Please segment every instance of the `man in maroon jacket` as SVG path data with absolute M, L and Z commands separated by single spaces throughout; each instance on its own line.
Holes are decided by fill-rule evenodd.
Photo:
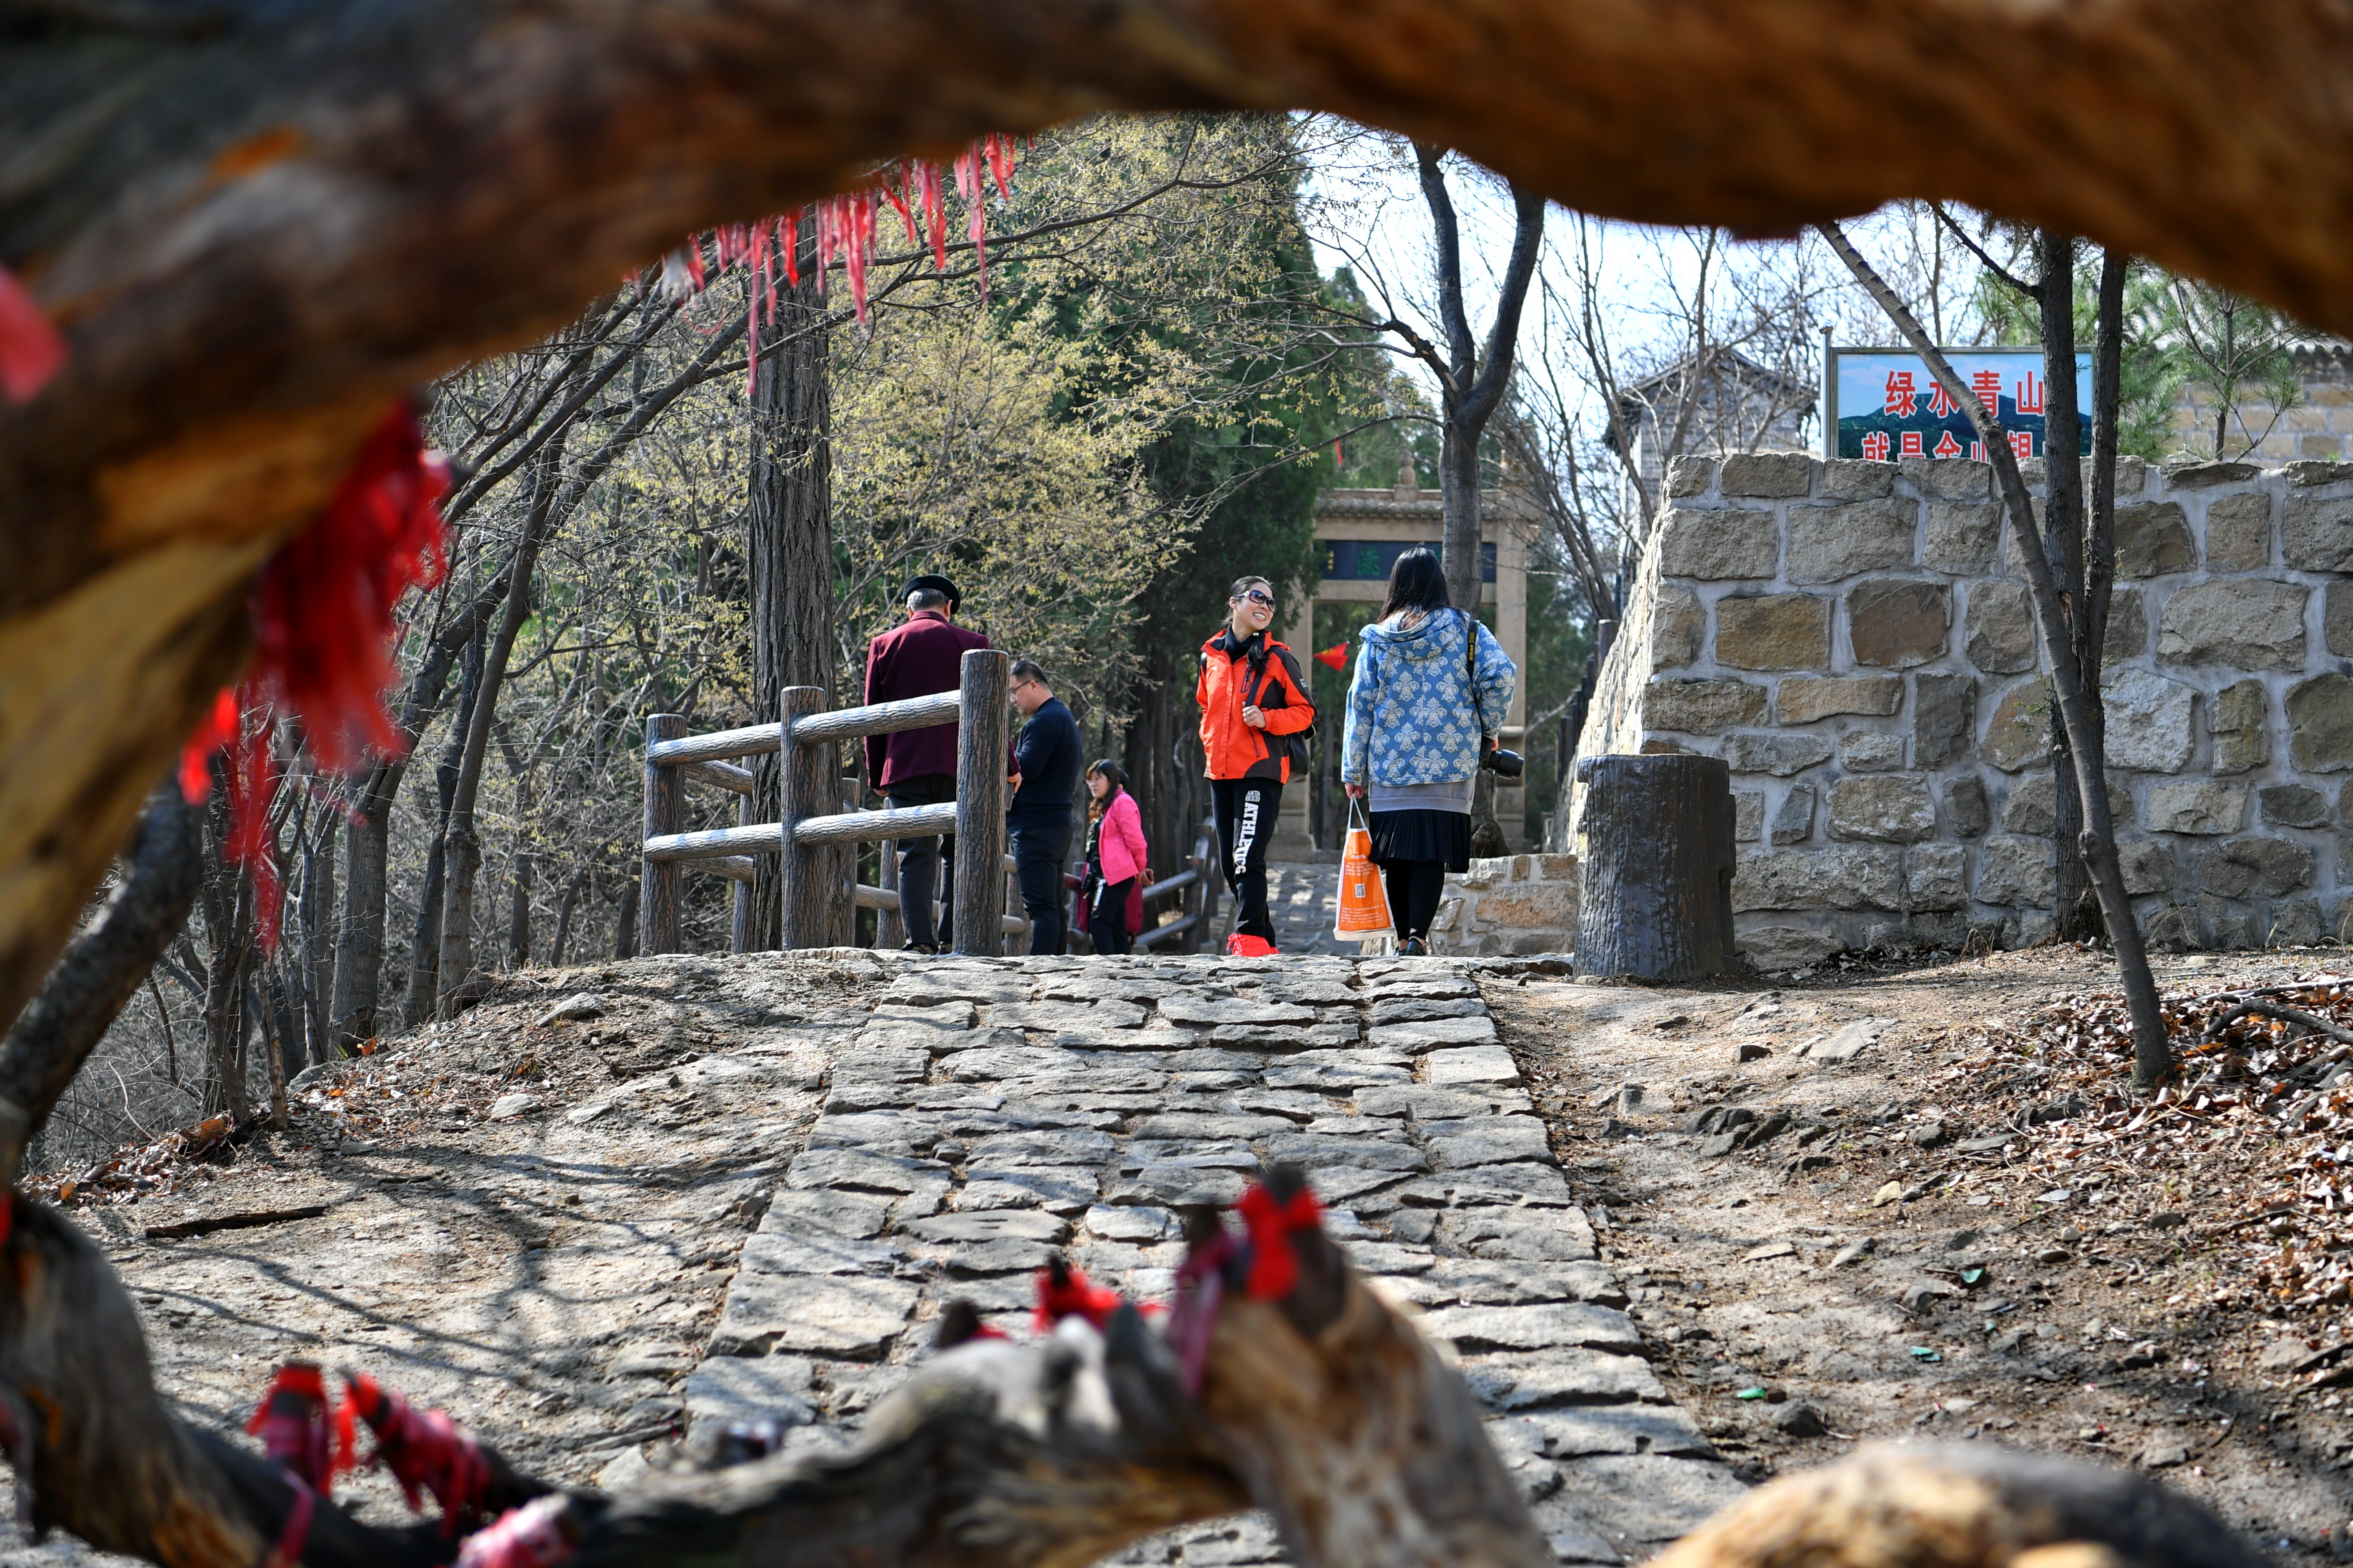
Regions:
M 911 579 L 900 595 L 909 613 L 908 622 L 874 638 L 869 648 L 862 701 L 872 705 L 959 689 L 964 652 L 990 647 L 987 636 L 953 624 L 961 595 L 945 576 L 927 574 Z M 954 801 L 959 726 L 950 723 L 866 738 L 868 776 L 894 809 Z M 898 841 L 899 891 L 908 949 L 930 952 L 950 944 L 955 839 L 935 837 Z M 942 911 L 934 926 L 934 889 Z

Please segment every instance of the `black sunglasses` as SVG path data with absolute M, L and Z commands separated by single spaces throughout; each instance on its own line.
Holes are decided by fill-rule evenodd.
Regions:
M 1254 603 L 1271 607 L 1275 603 L 1274 597 L 1261 590 L 1250 589 L 1239 597 Z

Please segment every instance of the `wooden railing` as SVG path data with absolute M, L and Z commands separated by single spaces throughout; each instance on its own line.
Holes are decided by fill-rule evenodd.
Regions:
M 1147 925 L 1135 938 L 1133 946 L 1139 951 L 1181 935 L 1185 952 L 1197 952 L 1204 936 L 1213 927 L 1220 879 L 1211 873 L 1217 841 L 1213 823 L 1203 823 L 1186 870 L 1145 887 L 1143 897 L 1148 919 L 1151 903 L 1161 898 L 1182 893 L 1184 912 L 1175 921 L 1157 926 Z
M 822 689 L 799 687 L 783 692 L 781 721 L 690 737 L 679 715 L 652 715 L 648 718 L 641 905 L 642 952 L 658 953 L 680 951 L 683 870 L 690 866 L 735 879 L 735 946 L 742 952 L 747 936 L 755 856 L 780 856 L 783 948 L 821 947 L 853 905 L 897 909 L 897 896 L 825 871 L 828 846 L 954 834 L 955 841 L 952 926 L 957 952 L 1000 956 L 1006 931 L 1027 932 L 1027 921 L 1006 915 L 1007 654 L 976 648 L 963 655 L 959 690 L 877 705 L 828 710 Z M 841 741 L 951 723 L 959 724 L 956 800 L 947 804 L 882 811 L 839 810 L 833 746 Z M 684 832 L 686 782 L 714 784 L 739 795 L 738 826 Z M 781 821 L 752 823 L 752 773 L 731 759 L 780 753 Z

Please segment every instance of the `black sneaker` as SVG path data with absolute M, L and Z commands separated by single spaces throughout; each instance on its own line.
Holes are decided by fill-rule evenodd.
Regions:
M 1428 943 L 1423 938 L 1406 939 L 1398 947 L 1398 952 L 1400 956 L 1430 956 L 1430 949 Z

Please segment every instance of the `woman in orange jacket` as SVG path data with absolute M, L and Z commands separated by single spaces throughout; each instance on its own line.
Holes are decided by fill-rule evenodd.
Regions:
M 1305 764 L 1304 733 L 1315 721 L 1312 697 L 1292 650 L 1268 634 L 1276 606 L 1271 586 L 1263 577 L 1249 576 L 1233 584 L 1228 621 L 1201 648 L 1196 698 L 1202 710 L 1200 732 L 1227 879 L 1237 899 L 1237 919 L 1226 952 L 1240 956 L 1264 956 L 1276 952 L 1264 861 L 1279 813 L 1282 788 Z

